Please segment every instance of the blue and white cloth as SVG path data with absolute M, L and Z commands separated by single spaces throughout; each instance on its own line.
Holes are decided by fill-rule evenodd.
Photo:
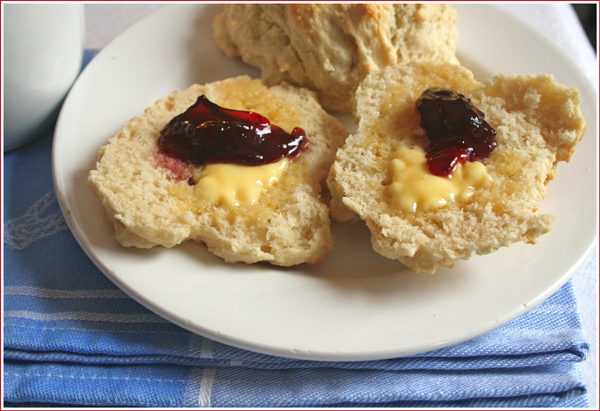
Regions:
M 573 288 L 570 281 L 542 304 L 511 323 L 465 343 L 420 355 L 376 361 L 331 363 L 288 359 L 259 354 L 221 344 L 186 331 L 147 310 L 113 285 L 93 264 L 78 245 L 62 216 L 53 187 L 51 171 L 52 134 L 48 133 L 38 141 L 4 156 L 4 385 L 4 406 L 203 407 L 502 407 L 587 407 L 589 403 L 578 363 L 585 360 L 590 348 L 583 336 Z

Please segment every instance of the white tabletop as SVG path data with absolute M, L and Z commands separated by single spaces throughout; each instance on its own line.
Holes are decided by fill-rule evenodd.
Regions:
M 505 4 L 501 5 L 542 32 L 564 50 L 583 71 L 595 87 L 597 94 L 598 86 L 598 67 L 597 58 L 575 14 L 567 3 L 555 3 L 549 4 L 537 3 L 535 4 Z M 588 385 L 591 409 L 598 408 L 598 269 L 597 261 L 598 255 L 596 250 L 573 277 L 574 286 L 580 307 L 585 336 L 592 347 L 589 357 L 581 366 L 584 381 Z M 86 35 L 85 48 L 101 49 L 126 28 L 150 12 L 161 6 L 160 4 L 97 4 L 86 4 Z

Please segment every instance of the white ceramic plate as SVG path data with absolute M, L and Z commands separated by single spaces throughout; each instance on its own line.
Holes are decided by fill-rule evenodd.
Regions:
M 519 74 L 553 73 L 560 83 L 581 89 L 589 130 L 569 164 L 559 164 L 556 180 L 550 183 L 550 192 L 539 210 L 557 215 L 553 230 L 539 240 L 538 245 L 517 244 L 489 255 L 458 263 L 454 269 L 440 269 L 435 275 L 414 274 L 398 263 L 381 257 L 371 250 L 369 231 L 363 226 L 332 226 L 337 245 L 324 264 L 284 269 L 266 265 L 227 265 L 200 246 L 190 242 L 171 249 L 138 250 L 121 248 L 112 237 L 113 230 L 100 203 L 84 182 L 95 163 L 97 150 L 131 118 L 176 88 L 186 88 L 194 82 L 204 83 L 246 73 L 258 78 L 259 72 L 221 54 L 213 44 L 211 22 L 222 6 L 178 5 L 161 8 L 127 30 L 95 57 L 75 84 L 64 105 L 56 130 L 53 155 L 55 182 L 59 200 L 72 231 L 90 258 L 113 282 L 146 307 L 186 329 L 228 344 L 273 355 L 320 360 L 364 360 L 388 358 L 433 350 L 475 337 L 517 317 L 544 300 L 567 281 L 595 244 L 596 195 L 595 170 L 596 159 L 595 100 L 593 88 L 572 62 L 554 45 L 519 20 L 490 5 L 457 5 L 460 14 L 458 56 L 482 81 L 499 72 Z

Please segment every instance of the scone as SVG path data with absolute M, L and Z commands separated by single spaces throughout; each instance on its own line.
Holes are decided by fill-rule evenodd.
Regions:
M 321 262 L 333 246 L 328 209 L 320 199 L 321 189 L 335 155 L 348 133 L 338 120 L 324 111 L 311 91 L 283 84 L 269 88 L 260 81 L 244 76 L 204 85 L 195 85 L 159 100 L 141 116 L 136 116 L 100 150 L 96 168 L 89 173 L 88 182 L 101 200 L 114 226 L 117 240 L 125 247 L 150 248 L 156 246 L 172 247 L 187 240 L 205 243 L 209 250 L 229 262 L 253 263 L 263 261 L 282 266 Z M 157 143 L 167 132 L 181 126 L 171 121 L 205 98 L 210 103 L 227 109 L 249 111 L 250 120 L 266 117 L 273 127 L 294 135 L 296 126 L 306 135 L 300 152 L 265 165 L 252 165 L 239 161 L 235 164 L 226 164 L 208 159 L 205 164 L 195 164 L 190 159 L 174 156 Z M 244 153 L 245 145 L 222 146 L 219 139 L 216 146 L 201 148 L 200 153 L 214 155 L 232 149 Z M 201 125 L 218 132 L 210 138 L 221 139 L 222 130 L 240 125 L 208 121 Z
M 226 5 L 224 10 L 214 21 L 215 42 L 227 56 L 239 56 L 248 64 L 260 69 L 264 80 L 270 85 L 285 81 L 317 91 L 320 101 L 325 108 L 341 112 L 353 112 L 355 105 L 355 92 L 358 85 L 368 73 L 381 69 L 389 65 L 416 59 L 436 60 L 440 62 L 457 63 L 455 53 L 457 37 L 456 21 L 458 17 L 456 10 L 449 5 L 441 4 L 236 4 Z
M 547 193 L 546 184 L 554 178 L 557 162 L 569 160 L 586 127 L 580 108 L 580 91 L 556 83 L 551 75 L 499 75 L 483 84 L 475 80 L 472 73 L 459 65 L 414 62 L 388 67 L 367 77 L 357 91 L 359 124 L 356 134 L 349 137 L 337 154 L 328 179 L 332 197 L 331 211 L 333 219 L 344 222 L 365 221 L 372 233 L 372 245 L 376 251 L 386 257 L 400 261 L 416 272 L 434 272 L 438 266 L 453 267 L 457 260 L 469 258 L 473 253 L 486 254 L 516 242 L 535 243 L 537 237 L 550 231 L 554 216 L 536 213 L 536 205 Z M 437 88 L 454 91 L 483 113 L 483 119 L 495 132 L 493 147 L 487 157 L 475 161 L 457 162 L 451 178 L 432 173 L 429 159 L 439 159 L 439 140 L 432 139 L 421 125 L 423 117 L 415 106 L 423 92 Z M 450 182 L 460 184 L 450 192 L 441 193 Z

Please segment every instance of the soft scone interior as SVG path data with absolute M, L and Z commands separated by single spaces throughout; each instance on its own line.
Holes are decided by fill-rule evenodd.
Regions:
M 333 246 L 329 225 L 328 208 L 320 200 L 321 183 L 325 178 L 336 151 L 347 135 L 347 130 L 333 117 L 324 112 L 311 92 L 284 84 L 269 88 L 260 81 L 244 76 L 202 86 L 194 85 L 183 91 L 177 91 L 148 108 L 143 116 L 136 116 L 101 150 L 97 168 L 90 173 L 89 183 L 98 194 L 115 226 L 117 238 L 122 245 L 148 248 L 157 245 L 171 247 L 188 239 L 206 243 L 210 251 L 231 262 L 239 261 L 249 263 L 265 261 L 280 265 L 292 265 L 304 262 L 319 263 Z M 255 203 L 242 203 L 232 208 L 202 200 L 194 195 L 193 185 L 187 180 L 178 180 L 171 170 L 161 166 L 157 160 L 157 140 L 161 131 L 170 120 L 187 109 L 202 93 L 218 105 L 231 109 L 257 112 L 288 132 L 298 126 L 305 130 L 309 143 L 306 151 L 289 161 L 289 165 L 279 180 L 262 193 Z
M 457 259 L 466 259 L 473 253 L 484 254 L 518 241 L 535 243 L 537 237 L 549 231 L 553 217 L 535 212 L 538 202 L 547 193 L 546 183 L 553 178 L 557 162 L 568 160 L 585 130 L 585 122 L 579 110 L 580 99 L 579 92 L 557 84 L 551 76 L 497 76 L 484 84 L 475 80 L 471 72 L 457 65 L 429 63 L 412 63 L 388 68 L 368 76 L 358 90 L 358 115 L 360 120 L 357 134 L 349 138 L 338 154 L 328 180 L 333 195 L 332 216 L 339 221 L 365 220 L 372 232 L 374 250 L 388 257 L 400 260 L 414 270 L 433 272 L 439 265 L 452 267 Z M 430 87 L 443 87 L 463 94 L 485 113 L 485 119 L 496 129 L 498 146 L 483 163 L 493 180 L 486 188 L 477 189 L 466 201 L 450 203 L 439 209 L 405 213 L 392 206 L 390 194 L 392 152 L 397 144 L 416 145 L 427 149 L 429 142 L 419 123 L 415 103 L 423 91 Z

